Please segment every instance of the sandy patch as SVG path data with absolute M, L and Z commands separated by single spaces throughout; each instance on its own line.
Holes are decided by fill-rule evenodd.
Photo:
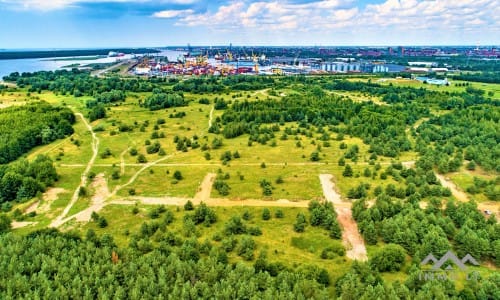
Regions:
M 213 183 L 216 177 L 216 173 L 208 173 L 203 180 L 193 200 L 193 203 L 198 204 L 201 202 L 207 202 L 210 198 L 210 196 L 211 192 Z
M 37 224 L 39 222 L 29 222 L 25 221 L 21 222 L 14 221 L 11 223 L 12 229 L 15 229 Z
M 358 229 L 357 224 L 353 218 L 351 208 L 352 204 L 349 202 L 343 202 L 339 193 L 335 190 L 335 186 L 332 180 L 334 175 L 328 174 L 321 174 L 319 175 L 325 198 L 334 204 L 335 211 L 336 211 L 338 220 L 343 229 L 342 236 L 343 243 L 346 249 L 346 256 L 354 260 L 367 261 L 367 254 L 364 240 L 361 236 Z

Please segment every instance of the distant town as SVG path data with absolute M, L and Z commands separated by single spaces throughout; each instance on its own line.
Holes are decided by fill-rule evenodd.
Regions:
M 241 46 L 209 47 L 188 47 L 170 47 L 137 57 L 137 62 L 129 71 L 135 75 L 156 76 L 183 75 L 211 75 L 222 76 L 242 74 L 253 75 L 282 75 L 315 74 L 386 73 L 394 73 L 423 74 L 432 73 L 441 74 L 459 72 L 459 67 L 463 68 L 475 61 L 488 61 L 500 59 L 500 52 L 496 46 L 482 47 L 478 46 L 436 47 L 280 47 L 245 47 Z M 175 60 L 167 59 L 165 51 L 178 51 L 179 55 Z M 449 83 L 445 80 L 429 80 L 428 83 L 444 85 Z M 426 80 L 420 75 L 417 79 Z M 112 51 L 111 55 L 120 55 Z

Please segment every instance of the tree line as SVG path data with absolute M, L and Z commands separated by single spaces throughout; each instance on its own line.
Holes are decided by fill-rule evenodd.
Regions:
M 10 107 L 0 110 L 0 164 L 5 164 L 15 160 L 36 146 L 48 144 L 57 139 L 62 138 L 73 133 L 72 125 L 75 121 L 75 117 L 69 108 L 61 107 L 56 107 L 44 102 L 37 102 L 22 106 Z

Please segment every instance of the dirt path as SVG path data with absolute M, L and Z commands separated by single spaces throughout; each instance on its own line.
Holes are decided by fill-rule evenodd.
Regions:
M 94 191 L 93 195 L 91 199 L 91 205 L 86 209 L 74 215 L 77 221 L 86 222 L 90 221 L 92 212 L 94 211 L 99 212 L 105 205 L 105 200 L 109 197 L 110 193 L 107 184 L 104 173 L 99 173 L 94 179 L 90 186 L 90 188 Z
M 96 135 L 91 126 L 84 117 L 81 113 L 75 113 L 75 115 L 79 116 L 84 123 L 88 130 L 91 134 L 92 138 L 92 148 L 93 154 L 84 171 L 81 176 L 81 180 L 79 186 L 76 188 L 70 201 L 61 214 L 57 218 L 53 220 L 49 227 L 58 227 L 63 223 L 61 223 L 64 218 L 68 213 L 72 207 L 76 202 L 78 200 L 80 187 L 85 186 L 87 181 L 88 174 L 93 165 L 98 154 L 99 146 L 99 140 Z
M 435 173 L 436 176 L 442 185 L 450 189 L 453 196 L 458 200 L 463 202 L 467 202 L 468 201 L 468 197 L 467 196 L 463 191 L 459 190 L 457 186 L 450 180 L 446 178 L 442 175 L 437 173 Z
M 204 202 L 206 203 L 210 198 L 211 191 L 212 189 L 212 185 L 216 177 L 216 173 L 208 173 L 203 180 L 193 200 L 194 205 L 195 204 L 199 204 L 200 202 Z
M 323 189 L 323 193 L 327 201 L 331 201 L 334 205 L 342 203 L 341 197 L 339 193 L 335 190 L 335 186 L 332 180 L 333 179 L 333 175 L 329 174 L 320 174 L 319 176 L 321 184 Z
M 367 261 L 367 254 L 364 241 L 359 232 L 357 225 L 352 216 L 351 206 L 351 202 L 343 202 L 339 193 L 335 190 L 335 186 L 332 180 L 334 175 L 328 174 L 320 174 L 319 176 L 323 190 L 324 195 L 327 200 L 333 203 L 336 211 L 338 220 L 343 229 L 342 236 L 343 243 L 347 250 L 346 254 L 350 259 L 363 261 Z
M 460 189 L 450 180 L 443 175 L 436 173 L 435 174 L 442 185 L 450 189 L 452 194 L 458 201 L 465 202 L 469 201 L 468 195 Z M 496 202 L 491 201 L 489 202 L 478 202 L 477 207 L 483 214 L 485 211 L 489 211 L 493 214 L 498 218 L 500 217 L 500 204 Z
M 130 147 L 129 147 L 123 151 L 120 155 L 120 175 L 124 176 L 126 164 L 125 163 L 124 156 L 130 149 Z
M 32 222 L 22 221 L 24 222 L 13 221 L 11 224 L 11 228 L 14 229 L 23 228 L 21 227 L 26 227 L 28 226 L 37 224 L 39 222 Z
M 40 201 L 35 201 L 35 202 L 25 209 L 24 212 L 26 214 L 33 212 L 36 212 L 37 208 L 39 207 Z

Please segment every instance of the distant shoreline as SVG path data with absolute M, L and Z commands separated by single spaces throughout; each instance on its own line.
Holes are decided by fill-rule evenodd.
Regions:
M 129 54 L 159 53 L 159 51 L 154 49 L 148 48 L 139 48 L 135 49 L 127 48 L 125 49 L 100 49 L 78 50 L 58 50 L 28 51 L 0 51 L 0 60 L 21 59 L 49 58 L 58 57 L 65 57 L 88 56 L 96 56 L 107 55 L 111 51 L 120 53 Z

